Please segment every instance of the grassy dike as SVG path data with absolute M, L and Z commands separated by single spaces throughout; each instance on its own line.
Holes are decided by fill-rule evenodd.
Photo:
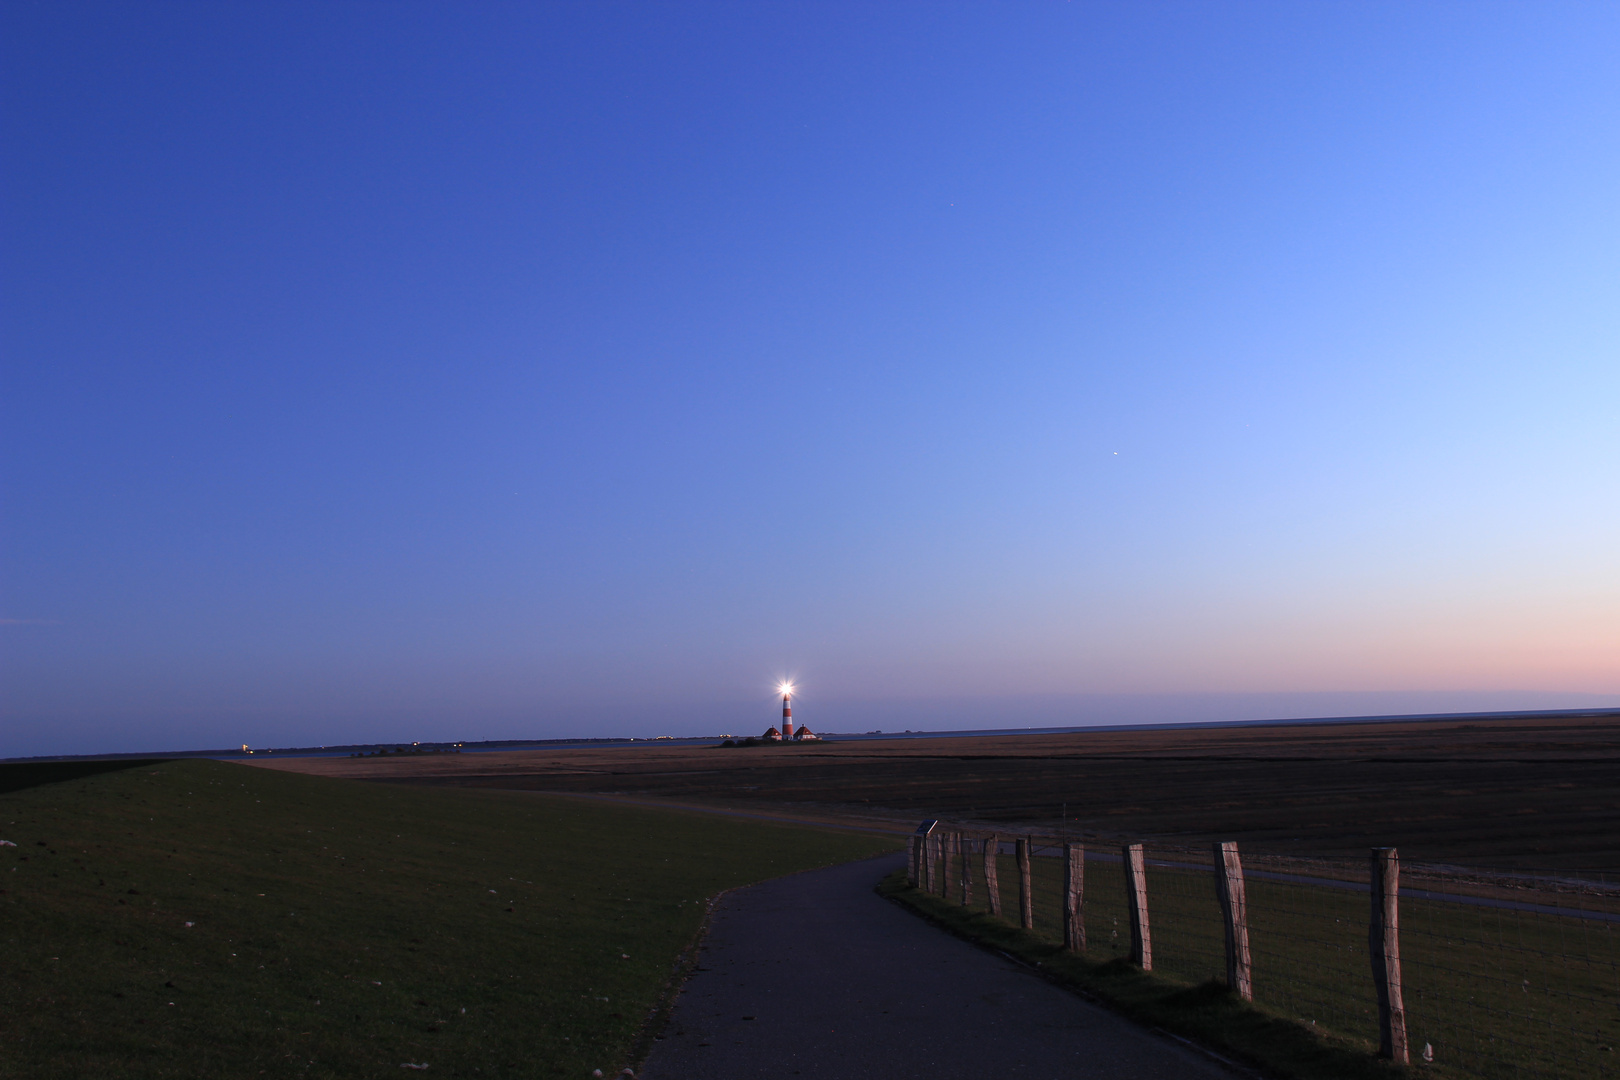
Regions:
M 1304 1025 L 1259 1006 L 1243 1002 L 1217 982 L 1191 984 L 1140 970 L 1121 958 L 1098 963 L 1073 954 L 1000 918 L 926 893 L 907 884 L 903 869 L 885 878 L 878 886 L 879 893 L 907 907 L 957 936 L 1004 953 L 1037 968 L 1046 979 L 1091 998 L 1136 1021 L 1170 1032 L 1276 1076 L 1304 1080 L 1395 1080 L 1413 1072 L 1374 1058 L 1371 1046 Z M 1423 1076 L 1443 1077 L 1447 1073 L 1439 1068 L 1424 1068 Z
M 596 1068 L 611 1076 L 631 1061 L 646 1021 L 664 995 L 675 965 L 702 925 L 706 899 L 727 888 L 893 849 L 885 838 L 525 793 L 429 789 L 324 779 L 208 761 L 180 760 L 0 793 L 0 853 L 0 1078 L 400 1077 L 406 1064 L 457 1077 L 588 1077 Z

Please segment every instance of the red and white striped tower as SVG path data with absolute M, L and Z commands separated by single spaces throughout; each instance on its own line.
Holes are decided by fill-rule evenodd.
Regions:
M 784 741 L 792 739 L 793 735 L 793 727 L 791 705 L 791 684 L 784 684 L 782 688 L 783 698 L 782 721 L 782 733 Z

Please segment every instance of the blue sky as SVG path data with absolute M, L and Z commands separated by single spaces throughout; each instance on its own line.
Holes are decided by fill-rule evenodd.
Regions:
M 800 718 L 823 729 L 960 727 L 1620 704 L 1620 7 L 1552 4 L 4 4 L 0 38 L 0 755 L 371 740 L 677 734 L 764 728 L 778 675 L 800 679 Z

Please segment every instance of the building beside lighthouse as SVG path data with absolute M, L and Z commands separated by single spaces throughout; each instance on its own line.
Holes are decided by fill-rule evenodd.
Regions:
M 774 726 L 767 729 L 763 735 L 759 737 L 761 741 L 770 742 L 795 742 L 820 741 L 820 737 L 812 732 L 806 727 L 801 725 L 794 728 L 792 736 L 785 736 L 781 730 Z

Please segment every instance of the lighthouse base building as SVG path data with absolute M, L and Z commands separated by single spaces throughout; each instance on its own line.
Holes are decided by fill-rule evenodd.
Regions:
M 782 731 L 773 726 L 769 728 L 761 737 L 762 741 L 775 742 L 795 742 L 820 741 L 820 737 L 811 732 L 807 727 L 801 726 L 793 730 L 791 735 L 785 736 Z

